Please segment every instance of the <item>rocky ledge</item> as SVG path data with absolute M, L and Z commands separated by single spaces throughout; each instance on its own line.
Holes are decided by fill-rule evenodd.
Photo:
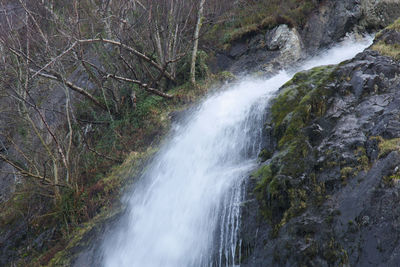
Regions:
M 241 39 L 236 40 L 228 46 L 226 50 L 217 52 L 215 62 L 212 67 L 221 70 L 228 70 L 234 73 L 238 73 L 259 71 L 269 73 L 273 73 L 313 54 L 320 50 L 338 42 L 350 32 L 360 33 L 371 32 L 381 29 L 387 26 L 400 16 L 400 2 L 396 0 L 320 0 L 317 7 L 307 18 L 303 27 L 295 27 L 289 23 L 283 24 L 271 29 L 262 29 L 248 34 Z
M 278 96 L 271 104 L 265 130 L 265 148 L 260 155 L 263 162 L 259 169 L 254 173 L 248 188 L 248 200 L 243 207 L 241 266 L 397 266 L 400 261 L 400 165 L 400 65 L 397 48 L 400 44 L 400 20 L 378 34 L 373 46 L 351 60 L 336 66 L 321 67 L 298 74 L 288 83 L 281 88 Z

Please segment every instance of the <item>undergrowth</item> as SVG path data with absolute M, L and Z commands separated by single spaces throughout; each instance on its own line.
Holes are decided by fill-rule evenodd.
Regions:
M 260 1 L 250 1 L 241 3 L 241 5 L 226 15 L 222 22 L 211 27 L 206 34 L 205 39 L 214 41 L 222 46 L 247 37 L 267 30 L 281 24 L 286 24 L 292 28 L 294 27 L 300 29 L 304 27 L 310 13 L 318 7 L 318 1 L 312 0 L 262 0 Z

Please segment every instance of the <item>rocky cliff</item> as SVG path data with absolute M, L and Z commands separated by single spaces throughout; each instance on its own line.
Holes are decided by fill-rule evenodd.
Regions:
M 370 0 L 346 0 L 340 1 L 330 0 L 319 1 L 316 9 L 308 16 L 304 25 L 297 26 L 293 25 L 290 20 L 286 22 L 287 25 L 282 25 L 269 29 L 254 31 L 242 38 L 234 41 L 230 44 L 227 50 L 216 52 L 215 67 L 213 68 L 227 70 L 237 73 L 260 71 L 269 73 L 273 73 L 309 56 L 314 54 L 321 49 L 328 47 L 338 41 L 350 32 L 359 33 L 373 32 L 389 25 L 395 19 L 400 16 L 400 3 L 395 0 L 386 0 L 382 1 Z M 285 19 L 281 20 L 285 23 Z
M 399 227 L 400 211 L 398 207 L 400 183 L 400 66 L 398 54 L 400 41 L 400 20 L 378 34 L 374 45 L 351 60 L 336 66 L 322 67 L 298 74 L 280 90 L 279 96 L 271 103 L 265 130 L 266 147 L 261 155 L 265 162 L 253 175 L 248 191 L 248 200 L 243 211 L 242 235 L 243 239 L 242 266 L 396 266 L 400 261 Z

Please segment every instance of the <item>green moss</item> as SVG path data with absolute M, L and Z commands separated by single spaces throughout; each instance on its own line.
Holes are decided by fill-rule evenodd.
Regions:
M 369 138 L 372 140 L 376 140 L 378 143 L 379 152 L 378 157 L 381 158 L 385 157 L 393 151 L 400 151 L 400 138 L 388 139 L 384 139 L 384 138 L 380 136 L 375 136 L 377 137 L 373 137 Z
M 340 172 L 342 181 L 345 182 L 346 182 L 347 179 L 351 177 L 356 175 L 356 170 L 352 167 L 345 167 L 343 168 L 342 168 Z
M 326 167 L 329 168 L 333 168 L 337 166 L 339 164 L 335 161 L 329 161 L 326 163 Z
M 315 68 L 309 71 L 296 74 L 293 79 L 284 86 L 282 91 L 275 100 L 271 108 L 271 113 L 278 137 L 280 137 L 280 146 L 298 134 L 299 130 L 305 126 L 310 120 L 320 116 L 325 113 L 325 106 L 326 100 L 330 93 L 323 85 L 329 80 L 334 69 L 334 66 L 324 66 Z
M 371 49 L 376 51 L 383 55 L 391 57 L 395 59 L 396 60 L 400 60 L 400 44 L 389 44 L 383 41 L 378 41 L 378 42 L 374 44 L 371 48 Z
M 333 92 L 324 86 L 332 80 L 335 67 L 331 66 L 326 66 L 313 69 L 309 71 L 296 74 L 292 80 L 285 84 L 281 92 L 271 106 L 272 121 L 275 128 L 274 134 L 278 141 L 279 152 L 271 159 L 271 166 L 279 166 L 275 173 L 269 172 L 267 178 L 258 184 L 257 188 L 264 216 L 272 222 L 271 218 L 281 218 L 275 225 L 276 231 L 292 218 L 302 213 L 307 207 L 309 202 L 319 205 L 325 201 L 325 184 L 317 182 L 314 172 L 306 176 L 308 160 L 313 157 L 313 150 L 303 129 L 325 114 L 327 100 Z M 343 181 L 369 168 L 369 161 L 364 147 L 359 147 L 353 152 L 357 158 L 357 167 L 346 166 L 341 169 L 341 176 Z M 292 185 L 290 181 L 295 180 L 303 175 L 301 184 Z M 336 167 L 338 162 L 331 162 L 328 167 Z M 283 177 L 291 177 L 286 179 Z
M 304 212 L 311 201 L 318 205 L 325 200 L 325 184 L 317 182 L 314 172 L 306 176 L 308 159 L 313 156 L 313 151 L 303 130 L 307 126 L 314 120 L 324 115 L 326 111 L 326 102 L 331 93 L 325 86 L 332 78 L 334 66 L 326 66 L 313 69 L 309 71 L 296 74 L 293 79 L 284 85 L 281 92 L 272 104 L 271 108 L 272 122 L 275 128 L 274 134 L 279 141 L 278 146 L 279 152 L 274 155 L 270 164 L 259 169 L 254 176 L 259 179 L 256 191 L 258 199 L 261 204 L 261 211 L 265 218 L 274 225 L 275 233 L 287 222 L 292 218 Z M 291 182 L 303 175 L 301 183 L 295 185 Z
M 395 151 L 400 151 L 400 138 L 394 138 L 396 139 L 385 140 L 381 140 L 381 141 L 379 144 L 379 156 L 380 158 L 385 156 L 389 154 L 390 152 Z
M 289 195 L 291 203 L 291 206 L 288 211 L 288 217 L 290 217 L 291 218 L 301 214 L 307 207 L 307 199 L 308 201 L 307 191 L 303 189 L 298 189 L 293 188 L 289 189 Z
M 354 152 L 355 156 L 357 157 L 357 161 L 358 165 L 356 167 L 358 171 L 365 171 L 369 170 L 370 166 L 370 164 L 369 159 L 367 155 L 366 150 L 364 147 L 358 147 Z
M 387 186 L 390 187 L 394 187 L 394 185 L 400 181 L 400 174 L 398 173 L 395 174 L 387 176 L 384 176 L 382 179 L 383 183 Z
M 348 264 L 348 255 L 347 251 L 345 251 L 341 245 L 332 238 L 331 239 L 324 247 L 323 256 L 330 266 L 347 266 Z
M 356 162 L 349 165 L 348 166 L 346 162 L 341 162 L 342 165 L 346 165 L 341 168 L 340 173 L 341 179 L 344 184 L 347 183 L 347 180 L 356 176 L 361 172 L 363 171 L 367 171 L 370 169 L 370 165 L 368 155 L 367 157 L 366 151 L 364 147 L 358 147 L 354 152 L 354 154 L 356 158 Z
M 386 29 L 390 30 L 394 30 L 400 32 L 400 19 L 397 20 L 386 28 Z
M 281 209 L 286 209 L 288 205 L 288 196 L 286 192 L 288 185 L 286 180 L 282 177 L 275 177 L 270 165 L 265 165 L 256 171 L 253 175 L 253 177 L 259 179 L 258 184 L 255 189 L 256 195 L 262 206 L 262 215 L 269 220 L 273 220 L 276 221 L 278 215 Z
M 272 157 L 272 153 L 269 151 L 265 149 L 263 149 L 259 154 L 258 156 L 261 161 L 263 162 L 271 158 Z

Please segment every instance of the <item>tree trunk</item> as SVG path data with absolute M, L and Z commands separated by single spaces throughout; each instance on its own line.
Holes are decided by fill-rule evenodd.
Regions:
M 191 82 L 194 86 L 196 82 L 195 77 L 195 67 L 197 54 L 198 46 L 198 41 L 199 37 L 200 29 L 202 25 L 203 9 L 205 1 L 206 0 L 201 0 L 198 12 L 198 16 L 195 30 L 194 37 L 194 41 L 192 59 L 191 63 L 190 76 Z

